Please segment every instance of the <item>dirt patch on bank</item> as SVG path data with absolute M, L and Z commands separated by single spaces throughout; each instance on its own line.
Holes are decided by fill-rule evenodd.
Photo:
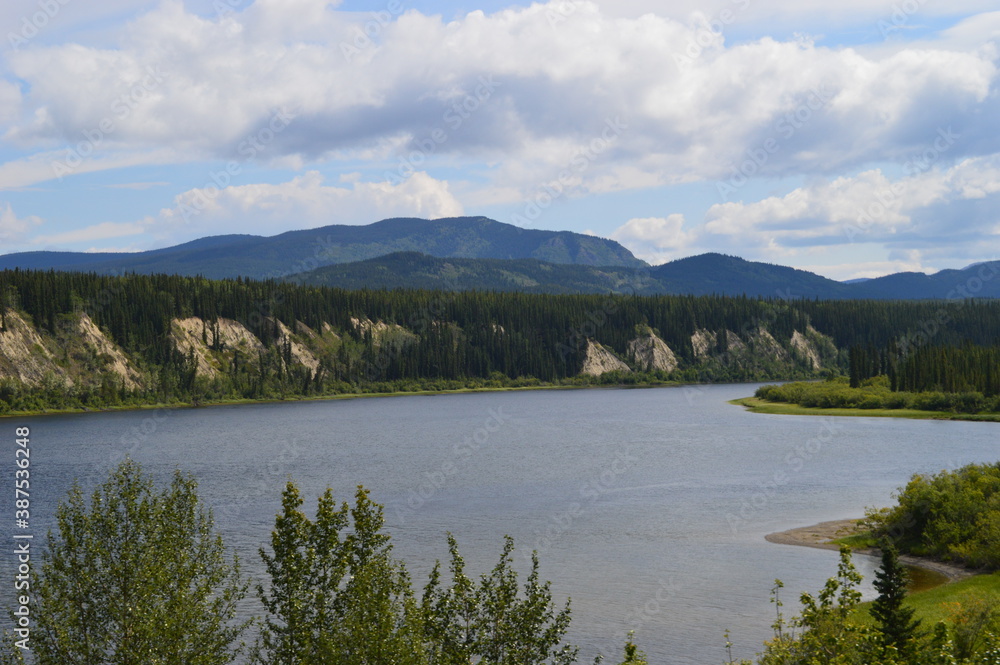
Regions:
M 838 550 L 840 546 L 830 541 L 854 534 L 858 531 L 858 519 L 846 519 L 829 521 L 810 526 L 797 528 L 764 536 L 767 541 L 778 544 L 801 546 L 832 550 Z M 946 575 L 950 582 L 970 577 L 977 574 L 963 567 L 924 558 L 901 554 L 899 560 L 905 564 Z M 853 550 L 859 553 L 877 556 L 879 550 L 872 548 Z

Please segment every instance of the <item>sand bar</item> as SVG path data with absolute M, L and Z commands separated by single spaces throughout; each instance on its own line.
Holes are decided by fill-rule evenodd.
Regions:
M 821 549 L 838 550 L 839 546 L 830 541 L 856 533 L 859 519 L 845 519 L 823 522 L 815 525 L 788 530 L 764 536 L 767 541 L 778 544 L 812 547 Z M 929 559 L 903 554 L 898 558 L 905 564 L 945 575 L 951 581 L 967 578 L 977 574 L 966 568 Z M 859 553 L 878 556 L 878 550 L 873 548 L 853 550 Z

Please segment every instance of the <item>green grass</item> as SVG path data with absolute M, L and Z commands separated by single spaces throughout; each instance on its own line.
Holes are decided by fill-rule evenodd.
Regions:
M 921 620 L 925 629 L 931 629 L 939 621 L 948 621 L 958 606 L 970 596 L 983 595 L 1000 595 L 1000 573 L 976 575 L 975 576 L 908 595 L 905 603 L 915 609 L 915 617 Z M 871 620 L 869 612 L 872 602 L 860 604 L 858 610 L 860 619 L 866 623 Z
M 786 415 L 835 416 L 870 417 L 888 417 L 918 419 L 954 420 L 1000 422 L 1000 413 L 976 414 L 966 414 L 938 411 L 928 411 L 909 409 L 876 409 L 807 407 L 781 402 L 772 402 L 753 397 L 732 400 L 728 403 L 746 407 L 754 413 Z
M 853 550 L 874 548 L 878 546 L 877 539 L 869 533 L 858 533 L 832 540 L 832 543 L 842 546 L 846 546 Z

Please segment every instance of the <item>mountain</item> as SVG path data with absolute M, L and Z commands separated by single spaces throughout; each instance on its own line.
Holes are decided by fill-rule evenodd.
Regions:
M 989 276 L 1000 274 L 1000 264 L 980 264 L 961 270 L 945 270 L 930 276 L 919 273 L 901 273 L 875 279 L 838 282 L 807 271 L 712 253 L 677 260 L 660 266 L 632 268 L 618 266 L 558 265 L 532 259 L 519 260 L 438 258 L 412 252 L 390 254 L 363 261 L 329 266 L 285 278 L 299 284 L 346 288 L 417 288 L 456 291 L 472 290 L 521 291 L 531 293 L 609 293 L 709 295 L 743 295 L 789 299 L 801 298 L 830 300 L 851 299 L 898 300 L 949 299 L 971 297 L 1000 297 L 1000 280 Z
M 314 286 L 332 286 L 348 289 L 373 288 L 377 289 L 412 288 L 464 291 L 468 290 L 517 291 L 531 293 L 570 294 L 623 292 L 653 295 L 665 293 L 661 284 L 645 277 L 634 268 L 556 264 L 533 259 L 492 259 L 440 258 L 414 252 L 400 252 L 358 262 L 326 266 L 310 272 L 288 276 L 285 281 Z
M 852 298 L 849 287 L 839 282 L 805 271 L 783 266 L 749 261 L 736 257 L 713 253 L 709 253 L 673 261 L 651 269 L 649 274 L 664 287 L 666 293 L 698 295 L 719 294 L 760 296 L 764 297 L 833 299 Z
M 535 259 L 557 264 L 638 267 L 647 265 L 616 241 L 571 232 L 525 229 L 479 216 L 430 220 L 411 218 L 388 219 L 365 226 L 334 225 L 315 229 L 294 231 L 271 237 L 232 235 L 204 238 L 173 247 L 137 253 L 26 252 L 0 256 L 0 268 L 73 270 L 109 274 L 132 272 L 147 274 L 163 273 L 214 278 L 248 277 L 265 278 L 299 273 L 327 265 L 360 261 L 400 251 L 418 252 L 439 257 L 514 259 Z
M 218 279 L 238 277 L 281 278 L 302 284 L 336 286 L 347 289 L 411 287 L 457 291 L 468 290 L 522 291 L 536 293 L 610 293 L 715 295 L 820 299 L 952 299 L 970 297 L 1000 297 L 1000 262 L 985 262 L 929 275 L 921 273 L 899 273 L 873 279 L 838 282 L 807 271 L 710 252 L 651 267 L 615 241 L 572 232 L 525 229 L 479 216 L 430 220 L 411 218 L 388 219 L 366 226 L 339 225 L 289 232 L 277 236 L 229 235 L 203 238 L 173 247 L 138 253 L 104 253 L 31 252 L 0 255 L 0 268 L 48 269 L 115 274 L 123 273 L 197 275 Z

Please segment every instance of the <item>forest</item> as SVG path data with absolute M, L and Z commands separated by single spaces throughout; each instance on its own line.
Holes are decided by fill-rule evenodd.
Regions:
M 958 362 L 964 349 L 985 347 L 1000 336 L 1000 304 L 990 300 L 934 301 L 829 301 L 717 296 L 554 295 L 482 291 L 354 290 L 245 279 L 216 280 L 164 275 L 111 276 L 81 273 L 10 270 L 0 272 L 0 340 L 24 322 L 40 333 L 34 345 L 53 349 L 51 371 L 32 382 L 13 379 L 0 363 L 0 412 L 147 404 L 194 403 L 384 392 L 566 385 L 606 385 L 806 379 L 850 372 L 857 364 L 859 378 L 892 364 L 903 386 L 934 387 L 934 370 L 909 371 L 910 364 Z M 77 349 L 73 337 L 83 314 L 123 353 L 135 380 L 108 371 L 110 348 L 99 352 Z M 646 335 L 662 340 L 672 358 L 665 366 L 642 365 L 628 356 L 631 342 Z M 622 361 L 614 371 L 580 375 L 594 342 Z M 240 346 L 220 328 L 237 325 L 251 344 Z M 178 322 L 188 322 L 188 346 L 178 345 Z M 996 373 L 981 379 L 996 386 Z

